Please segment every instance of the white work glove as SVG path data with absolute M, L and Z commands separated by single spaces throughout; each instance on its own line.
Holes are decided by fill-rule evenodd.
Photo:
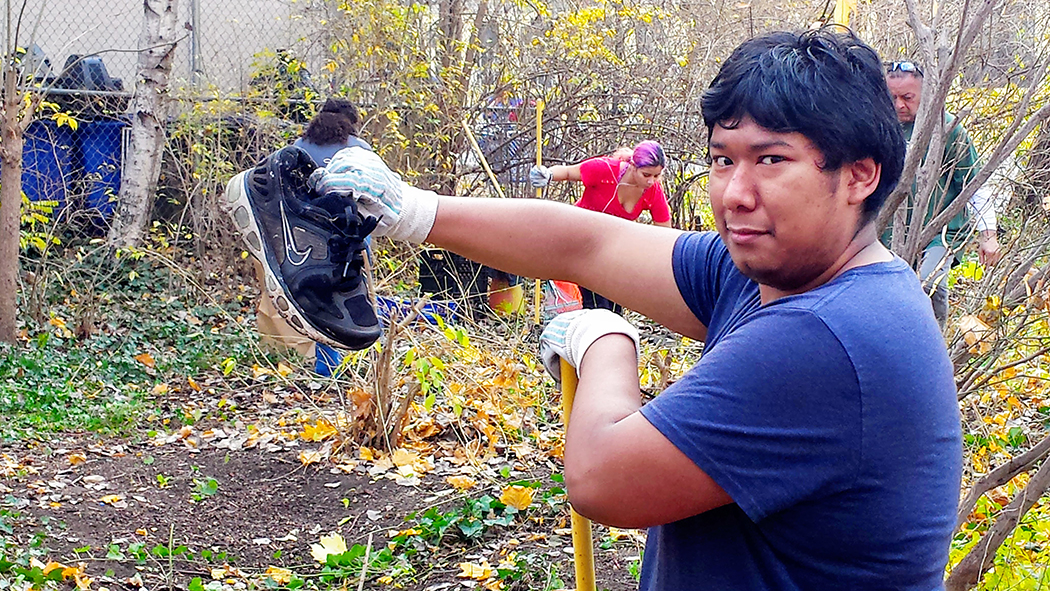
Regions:
M 357 203 L 359 211 L 363 216 L 375 216 L 379 221 L 374 235 L 416 243 L 423 243 L 432 229 L 436 216 L 438 199 L 436 193 L 419 189 L 404 183 L 398 175 L 390 170 L 379 156 L 373 152 L 359 147 L 349 147 L 338 151 L 326 167 L 317 168 L 309 178 L 308 185 L 321 195 L 352 195 Z
M 546 188 L 552 179 L 552 174 L 549 168 L 541 165 L 534 165 L 529 172 L 529 181 L 533 188 Z
M 541 335 L 539 348 L 543 365 L 559 384 L 561 379 L 559 358 L 565 359 L 571 366 L 577 369 L 588 348 L 598 339 L 609 334 L 624 334 L 633 340 L 636 352 L 640 349 L 638 330 L 623 318 L 609 310 L 602 309 L 578 310 L 564 313 L 557 316 L 546 326 Z

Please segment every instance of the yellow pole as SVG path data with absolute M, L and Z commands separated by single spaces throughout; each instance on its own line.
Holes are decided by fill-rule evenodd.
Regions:
M 856 0 L 837 0 L 833 18 L 833 23 L 845 27 L 849 25 L 849 21 L 851 10 L 855 10 Z
M 570 506 L 571 516 L 571 527 L 573 544 L 576 585 L 576 591 L 596 591 L 593 551 L 593 542 L 591 524 L 590 520 L 578 514 Z M 576 370 L 562 358 L 560 364 L 562 383 L 562 398 L 563 420 L 567 432 L 573 402 L 578 381 Z
M 536 136 L 537 140 L 536 147 L 536 165 L 538 166 L 542 165 L 542 115 L 544 104 L 542 100 L 537 100 L 536 107 Z M 542 198 L 543 188 L 536 188 L 536 198 Z
M 542 114 L 544 106 L 542 99 L 536 102 L 536 166 L 542 165 Z M 541 279 L 536 279 L 534 287 L 534 325 L 538 326 L 541 321 L 542 294 Z M 543 188 L 536 188 L 536 199 L 542 198 Z
M 487 174 L 489 179 L 493 186 L 499 198 L 505 198 L 505 195 L 489 165 L 481 149 L 474 136 L 466 119 L 463 119 L 462 125 L 469 142 L 474 150 Z

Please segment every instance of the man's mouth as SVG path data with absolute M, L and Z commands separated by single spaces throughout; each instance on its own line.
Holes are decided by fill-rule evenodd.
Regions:
M 736 227 L 726 226 L 727 234 L 730 240 L 738 244 L 747 244 L 755 241 L 768 233 L 767 231 L 748 227 Z

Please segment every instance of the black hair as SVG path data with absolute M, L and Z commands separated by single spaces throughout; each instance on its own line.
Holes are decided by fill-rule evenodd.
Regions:
M 335 113 L 321 111 L 309 123 L 303 136 L 307 141 L 320 146 L 345 144 L 351 135 L 355 135 L 353 125 L 347 116 Z
M 886 84 L 880 60 L 876 52 L 850 32 L 839 27 L 825 27 L 800 33 L 774 32 L 746 41 L 734 50 L 702 97 L 702 113 L 710 136 L 715 124 L 730 129 L 735 128 L 747 116 L 767 130 L 784 133 L 799 132 L 815 144 L 823 155 L 822 169 L 831 171 L 869 157 L 882 166 L 879 184 L 864 203 L 862 225 L 872 220 L 898 182 L 903 168 L 905 142 Z
M 339 98 L 328 98 L 317 114 L 309 123 L 303 137 L 308 141 L 317 145 L 332 145 L 345 144 L 350 136 L 356 136 L 358 131 L 359 112 L 356 106 L 348 100 Z
M 354 131 L 355 136 L 360 119 L 360 115 L 356 106 L 348 100 L 339 98 L 328 98 L 322 107 L 320 112 L 325 113 L 333 113 L 342 115 L 349 119 Z

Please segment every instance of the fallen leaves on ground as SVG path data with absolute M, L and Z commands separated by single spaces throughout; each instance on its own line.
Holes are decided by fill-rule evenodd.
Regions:
M 319 543 L 311 544 L 311 555 L 318 563 L 325 564 L 329 555 L 337 555 L 347 552 L 347 546 L 343 537 L 339 534 L 334 532 L 326 536 L 320 538 Z
M 500 496 L 500 502 L 508 506 L 511 506 L 520 511 L 527 509 L 532 503 L 534 490 L 532 488 L 518 485 L 513 485 L 504 488 Z
M 483 561 L 479 564 L 465 562 L 457 564 L 462 571 L 456 577 L 483 581 L 491 577 L 494 571 L 487 561 Z
M 465 491 L 473 487 L 477 484 L 477 481 L 473 478 L 465 476 L 448 476 L 445 481 L 459 491 Z
M 312 425 L 308 422 L 303 424 L 303 430 L 301 434 L 302 439 L 308 441 L 319 442 L 339 434 L 337 428 L 326 419 L 322 418 Z
M 305 450 L 300 452 L 298 458 L 303 465 L 309 465 L 321 462 L 324 458 L 322 453 L 317 450 Z
M 290 583 L 292 578 L 292 571 L 288 569 L 271 566 L 265 570 L 264 575 L 272 580 L 279 585 L 286 585 Z

